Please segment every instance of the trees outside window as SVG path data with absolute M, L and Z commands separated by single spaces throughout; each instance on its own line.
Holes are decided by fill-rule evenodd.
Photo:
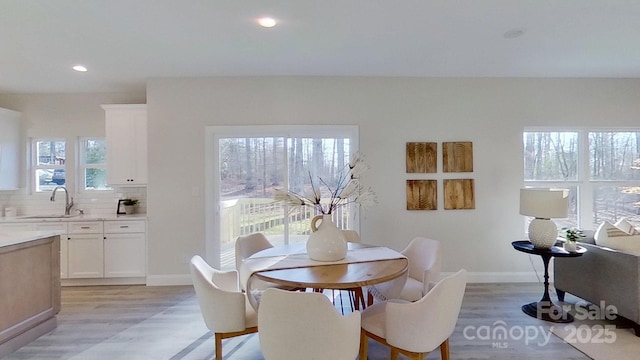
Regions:
M 605 220 L 614 222 L 623 217 L 627 217 L 632 222 L 640 226 L 640 131 L 632 130 L 596 130 L 557 131 L 527 131 L 523 132 L 524 158 L 524 180 L 526 186 L 541 187 L 555 187 L 566 188 L 570 190 L 569 218 L 557 220 L 559 227 L 579 227 L 585 229 L 594 229 Z
M 79 165 L 81 181 L 83 190 L 110 190 L 111 188 L 107 186 L 106 177 L 106 142 L 104 138 L 84 138 L 80 140 L 80 163 Z
M 306 196 L 313 191 L 311 182 L 312 178 L 323 199 L 329 199 L 331 195 L 326 193 L 327 185 L 335 188 L 338 177 L 348 164 L 350 151 L 348 138 L 318 138 L 248 137 L 246 138 L 223 138 L 219 140 L 220 161 L 219 165 L 220 177 L 220 198 L 223 203 L 234 204 L 229 209 L 242 209 L 241 211 L 231 210 L 223 211 L 224 216 L 232 214 L 241 216 L 241 221 L 233 220 L 240 225 L 232 228 L 225 237 L 232 238 L 256 231 L 276 234 L 288 232 L 290 240 L 303 238 L 294 236 L 308 234 L 310 227 L 309 221 L 314 215 L 309 208 L 283 209 L 284 205 L 274 203 L 273 198 L 275 189 L 287 190 Z M 341 209 L 335 220 L 338 226 L 348 226 L 349 218 L 349 208 Z M 285 220 L 285 210 L 290 216 Z M 223 205 L 223 209 L 229 208 Z

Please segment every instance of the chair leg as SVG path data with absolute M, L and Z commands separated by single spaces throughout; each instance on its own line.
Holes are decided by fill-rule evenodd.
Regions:
M 399 353 L 397 349 L 392 347 L 390 351 L 390 360 L 398 360 Z
M 222 360 L 222 334 L 218 333 L 215 333 L 215 360 Z
M 360 340 L 359 359 L 360 360 L 366 360 L 368 355 L 368 338 L 364 330 L 361 330 Z
M 444 360 L 449 360 L 449 339 L 447 339 L 440 345 L 441 355 L 441 359 Z
M 355 310 L 356 310 L 356 305 L 355 292 L 351 290 L 353 289 L 350 289 L 346 290 L 349 296 L 349 300 L 352 312 Z
M 365 308 L 366 306 L 362 287 L 357 287 L 359 288 L 352 289 L 354 293 L 354 304 L 355 310 L 360 310 Z

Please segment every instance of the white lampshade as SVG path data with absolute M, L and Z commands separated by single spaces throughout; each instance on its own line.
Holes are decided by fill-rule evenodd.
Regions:
M 526 188 L 520 190 L 520 214 L 522 215 L 545 219 L 556 218 L 566 218 L 568 213 L 568 190 L 564 189 L 534 188 Z
M 563 218 L 567 217 L 568 211 L 568 190 L 560 189 L 536 188 L 527 188 L 520 191 L 520 215 L 536 217 L 530 223 L 528 232 L 531 243 L 537 248 L 547 249 L 551 247 L 556 243 L 557 233 L 557 227 L 551 218 Z

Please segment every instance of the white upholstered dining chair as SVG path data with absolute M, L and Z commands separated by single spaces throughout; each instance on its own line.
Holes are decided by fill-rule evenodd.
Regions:
M 236 270 L 240 272 L 240 267 L 243 260 L 260 251 L 273 247 L 273 246 L 263 233 L 256 232 L 244 236 L 240 236 L 236 239 L 235 246 L 235 258 Z M 246 291 L 246 284 L 241 281 L 240 286 L 243 291 Z
M 466 270 L 462 269 L 455 273 L 441 280 L 422 298 L 414 302 L 402 300 L 390 300 L 377 303 L 369 307 L 362 312 L 362 330 L 360 352 L 360 359 L 367 359 L 368 339 L 371 338 L 391 348 L 391 360 L 397 360 L 399 352 L 413 359 L 422 360 L 432 351 L 439 347 L 442 360 L 449 360 L 449 339 L 454 330 L 459 314 L 466 286 Z
M 402 252 L 409 260 L 409 268 L 407 280 L 400 294 L 400 298 L 409 301 L 416 301 L 423 297 L 429 290 L 439 279 L 441 268 L 441 254 L 440 243 L 435 240 L 422 237 L 415 237 Z
M 357 358 L 360 338 L 360 312 L 356 311 L 344 316 L 338 313 L 329 299 L 321 293 L 312 293 L 294 292 L 271 288 L 264 291 L 260 305 L 258 316 L 260 346 L 265 360 L 331 359 L 336 360 L 353 360 Z
M 256 232 L 244 236 L 240 236 L 236 239 L 235 246 L 235 258 L 236 270 L 240 270 L 240 266 L 243 260 L 260 251 L 273 247 L 273 246 L 266 237 L 263 233 Z
M 398 298 L 409 301 L 416 301 L 422 298 L 438 280 L 440 275 L 442 258 L 440 245 L 439 241 L 421 237 L 415 237 L 401 253 L 408 258 L 408 274 L 407 279 L 398 297 Z M 370 293 L 378 300 L 387 300 L 389 297 L 385 288 L 385 284 L 375 286 L 370 289 Z
M 190 271 L 196 294 L 205 324 L 215 335 L 215 360 L 222 360 L 222 340 L 228 338 L 257 332 L 257 315 L 254 309 L 249 304 L 245 294 L 238 287 L 238 271 L 221 271 L 211 267 L 200 256 L 196 255 L 191 258 Z

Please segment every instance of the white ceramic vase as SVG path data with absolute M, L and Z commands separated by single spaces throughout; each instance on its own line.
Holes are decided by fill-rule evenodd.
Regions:
M 563 245 L 564 249 L 569 252 L 576 252 L 577 250 L 577 245 L 575 241 L 566 241 Z
M 311 222 L 311 228 L 312 232 L 307 241 L 307 251 L 308 255 L 312 260 L 323 261 L 336 261 L 344 259 L 347 253 L 347 243 L 342 231 L 336 227 L 332 220 L 331 215 L 318 215 L 313 218 Z M 319 226 L 317 226 L 317 221 L 321 221 Z

